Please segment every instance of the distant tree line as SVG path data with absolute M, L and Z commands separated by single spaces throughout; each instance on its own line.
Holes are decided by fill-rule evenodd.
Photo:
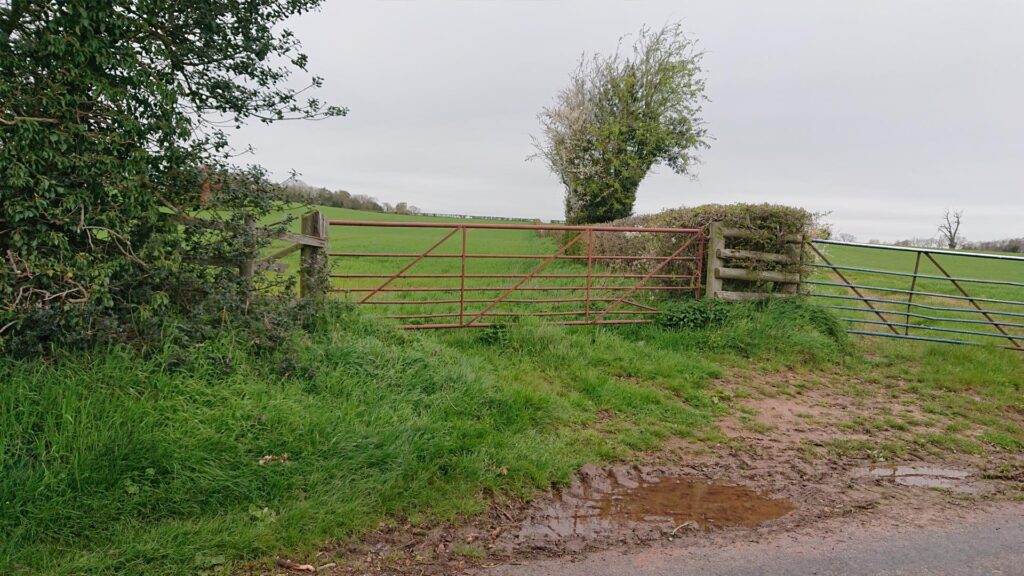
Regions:
M 896 241 L 893 245 L 904 247 L 933 248 L 946 248 L 942 240 L 936 237 L 927 238 L 923 237 L 917 237 Z
M 970 250 L 1015 253 L 1024 253 L 1024 238 L 1010 238 L 1006 239 L 983 241 L 966 241 L 959 245 L 959 248 Z M 926 248 L 949 248 L 941 238 L 912 238 L 894 243 L 898 246 L 904 246 Z
M 938 237 L 919 237 L 896 241 L 893 245 L 904 247 L 955 249 L 1016 253 L 1024 253 L 1024 238 L 1014 238 L 986 241 L 968 241 L 960 232 L 963 215 L 963 210 L 946 210 L 943 219 L 937 229 Z M 837 237 L 842 241 L 849 242 L 857 242 L 856 236 L 848 233 L 838 233 Z M 872 239 L 868 243 L 881 245 L 881 241 Z
M 967 242 L 966 247 L 973 250 L 1002 252 L 1019 253 L 1024 253 L 1024 237 L 1016 238 L 988 241 L 983 241 Z
M 964 241 L 958 248 L 969 250 L 995 252 L 1024 253 L 1024 237 L 985 241 Z M 922 237 L 916 237 L 893 242 L 894 246 L 942 249 L 948 248 L 946 241 L 937 237 L 928 238 Z M 840 240 L 850 242 L 856 242 L 856 237 L 847 233 L 841 233 L 837 235 Z M 881 240 L 869 240 L 870 244 L 881 244 Z
M 420 214 L 422 210 L 403 201 L 393 205 L 386 202 L 380 202 L 376 198 L 362 194 L 353 194 L 344 190 L 333 190 L 323 187 L 315 187 L 297 179 L 292 178 L 282 183 L 282 197 L 286 201 L 374 212 L 401 214 Z

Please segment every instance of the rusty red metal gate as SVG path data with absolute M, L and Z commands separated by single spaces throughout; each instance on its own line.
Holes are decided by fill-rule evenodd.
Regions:
M 344 294 L 354 303 L 384 311 L 384 316 L 401 321 L 404 329 L 485 327 L 494 325 L 496 319 L 527 316 L 552 317 L 556 324 L 568 325 L 649 323 L 658 312 L 657 303 L 667 295 L 686 293 L 700 297 L 705 236 L 700 229 L 512 224 L 331 220 L 332 246 L 344 246 L 346 250 L 327 253 L 332 260 L 332 292 Z M 423 250 L 384 252 L 381 247 L 405 248 L 420 242 Z M 537 234 L 548 239 L 537 243 Z

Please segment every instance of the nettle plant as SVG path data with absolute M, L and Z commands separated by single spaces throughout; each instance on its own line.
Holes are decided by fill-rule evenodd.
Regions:
M 320 87 L 322 79 L 311 77 L 306 88 L 293 88 L 292 73 L 306 71 L 307 60 L 293 34 L 281 25 L 287 18 L 314 9 L 320 0 L 182 0 L 171 4 L 141 0 L 15 0 L 0 4 L 0 317 L 0 346 L 14 335 L 33 335 L 34 341 L 136 337 L 147 321 L 189 309 L 191 319 L 205 306 L 223 318 L 238 310 L 249 310 L 267 282 L 249 283 L 226 263 L 253 256 L 267 240 L 269 227 L 250 226 L 278 207 L 275 190 L 260 167 L 235 168 L 226 131 L 253 119 L 266 122 L 339 116 L 347 111 L 303 95 L 307 88 Z

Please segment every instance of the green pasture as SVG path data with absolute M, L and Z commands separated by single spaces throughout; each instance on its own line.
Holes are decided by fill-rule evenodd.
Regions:
M 373 275 L 377 278 L 334 278 L 331 283 L 337 297 L 353 303 L 371 294 L 363 290 L 378 287 L 438 242 L 431 255 L 417 262 L 402 275 L 448 275 L 443 278 L 400 278 L 391 282 L 380 292 L 371 296 L 369 302 L 402 304 L 368 304 L 381 315 L 430 315 L 424 319 L 402 319 L 406 324 L 459 322 L 460 313 L 467 322 L 486 309 L 492 301 L 520 282 L 522 278 L 502 278 L 485 276 L 528 274 L 544 262 L 542 258 L 487 258 L 486 255 L 549 256 L 555 254 L 563 243 L 571 239 L 557 233 L 543 236 L 532 230 L 467 229 L 465 237 L 467 259 L 462 260 L 463 232 L 445 228 L 390 228 L 331 226 L 329 234 L 330 253 L 385 253 L 408 254 L 402 257 L 330 257 L 332 274 Z M 572 321 L 585 319 L 587 289 L 585 251 L 581 242 L 565 252 L 567 258 L 554 260 L 487 312 L 476 323 L 494 322 L 533 312 L 551 316 L 553 320 Z M 653 267 L 651 262 L 635 263 L 628 269 L 609 267 L 610 262 L 597 259 L 591 264 L 590 307 L 593 315 L 599 314 Z M 691 280 L 655 278 L 647 283 L 653 289 L 641 289 L 628 295 L 627 301 L 609 310 L 606 319 L 644 319 L 667 294 L 689 294 Z M 333 220 L 372 220 L 468 223 L 509 223 L 475 219 L 449 219 L 429 217 L 385 215 L 341 209 L 323 208 L 327 218 Z M 681 262 L 672 269 L 677 273 L 693 274 L 694 263 Z M 298 265 L 298 256 L 293 254 L 283 261 L 294 271 Z M 461 274 L 464 270 L 469 277 L 464 281 L 465 299 L 460 301 Z M 635 278 L 612 278 L 611 274 L 632 274 Z M 527 300 L 560 300 L 556 302 L 531 303 Z M 420 304 L 428 300 L 445 300 L 443 303 Z M 397 292 L 403 288 L 419 288 L 414 292 Z M 661 288 L 688 287 L 678 291 Z

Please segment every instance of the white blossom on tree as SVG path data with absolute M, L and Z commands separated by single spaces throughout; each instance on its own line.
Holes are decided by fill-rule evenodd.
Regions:
M 677 173 L 690 175 L 697 161 L 696 150 L 708 147 L 708 135 L 701 115 L 705 84 L 700 66 L 701 55 L 679 25 L 673 24 L 656 31 L 645 27 L 637 35 L 630 54 L 623 54 L 622 47 L 610 56 L 584 56 L 566 88 L 557 97 L 554 105 L 543 109 L 539 116 L 543 136 L 533 139 L 538 154 L 560 179 L 566 190 L 566 221 L 575 224 L 607 221 L 631 215 L 639 185 L 654 165 L 663 163 Z

